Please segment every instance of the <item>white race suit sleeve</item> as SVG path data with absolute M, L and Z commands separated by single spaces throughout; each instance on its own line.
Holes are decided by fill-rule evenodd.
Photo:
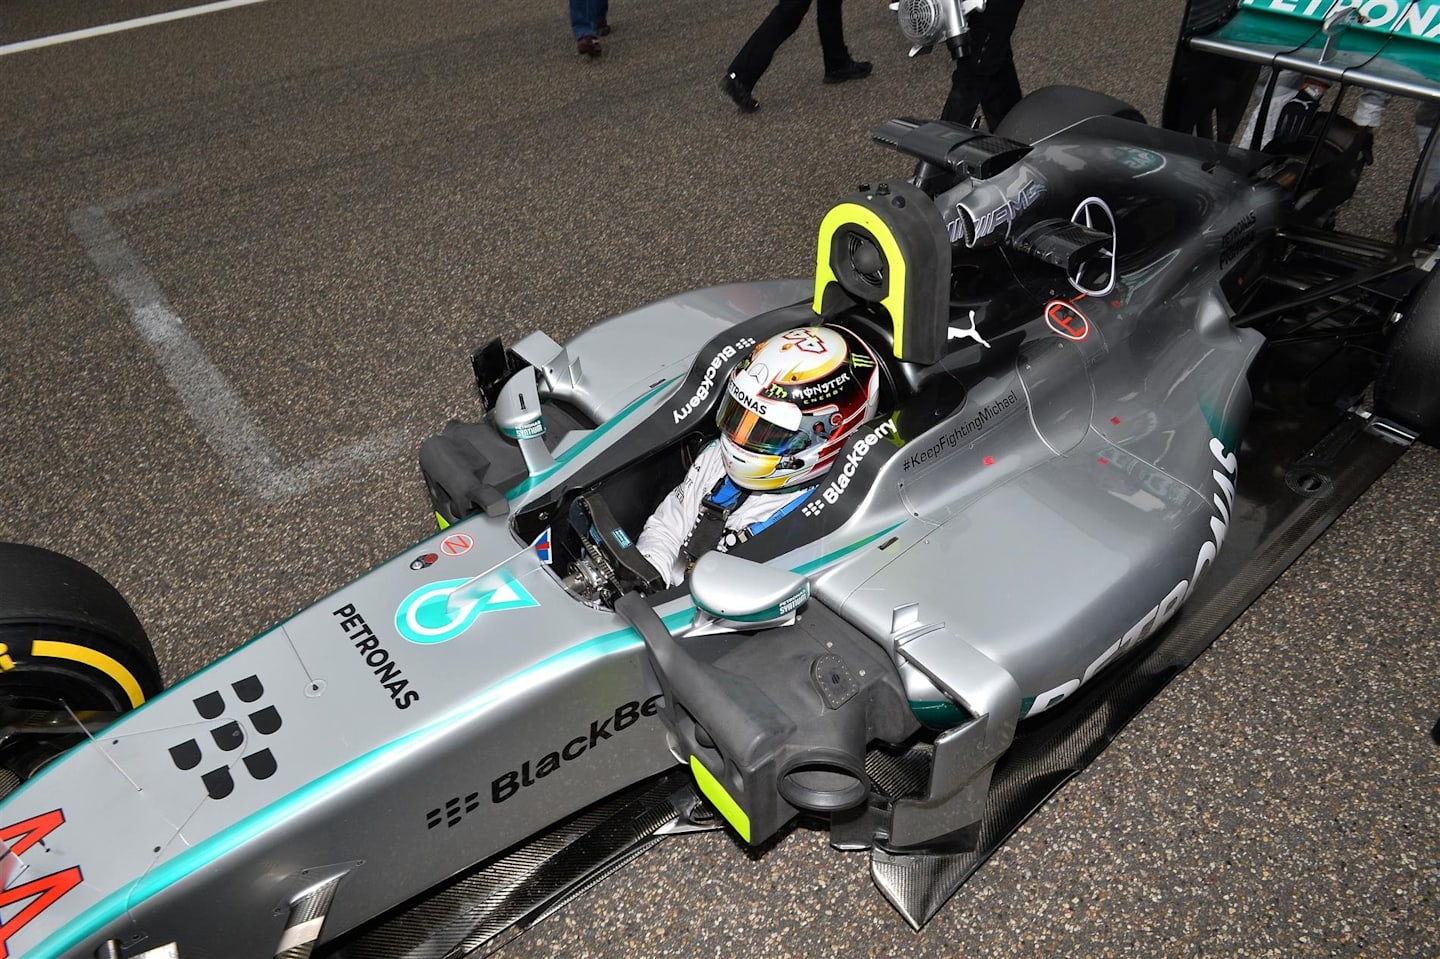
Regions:
M 647 521 L 637 541 L 637 548 L 656 569 L 669 587 L 684 581 L 686 563 L 681 559 L 680 550 L 699 517 L 702 500 L 710 492 L 723 473 L 718 443 L 712 442 L 703 449 L 683 480 L 667 495 Z

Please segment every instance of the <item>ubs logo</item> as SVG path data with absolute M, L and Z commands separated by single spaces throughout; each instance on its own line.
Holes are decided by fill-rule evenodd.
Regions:
M 188 771 L 200 766 L 210 745 L 219 750 L 218 757 L 225 761 L 203 773 L 201 778 L 211 799 L 224 799 L 233 792 L 235 785 L 231 772 L 234 753 L 246 745 L 249 738 L 244 720 L 261 736 L 268 736 L 281 729 L 282 719 L 275 706 L 259 706 L 251 711 L 248 707 L 258 702 L 264 694 L 264 687 L 257 675 L 252 675 L 231 684 L 230 688 L 243 715 L 240 719 L 227 717 L 226 697 L 218 689 L 197 697 L 192 702 L 201 720 L 217 722 L 209 730 L 208 742 L 203 738 L 192 738 L 169 748 L 169 754 L 177 769 Z M 261 748 L 240 756 L 241 763 L 255 780 L 269 779 L 279 767 L 269 748 Z

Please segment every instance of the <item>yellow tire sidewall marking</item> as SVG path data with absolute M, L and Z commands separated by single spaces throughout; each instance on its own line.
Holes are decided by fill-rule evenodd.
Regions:
M 30 649 L 32 657 L 47 657 L 80 663 L 102 672 L 117 684 L 129 698 L 132 708 L 139 707 L 146 699 L 138 682 L 130 670 L 110 656 L 84 646 L 52 640 L 34 640 Z

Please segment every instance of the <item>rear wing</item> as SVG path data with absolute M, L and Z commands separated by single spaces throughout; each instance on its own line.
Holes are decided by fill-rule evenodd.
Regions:
M 1250 148 L 1265 146 L 1274 128 L 1276 114 L 1306 77 L 1321 81 L 1333 88 L 1324 102 L 1332 116 L 1358 108 L 1358 100 L 1346 100 L 1346 91 L 1357 89 L 1420 101 L 1415 121 L 1420 147 L 1404 202 L 1400 242 L 1406 246 L 1420 238 L 1440 235 L 1440 154 L 1434 134 L 1440 118 L 1440 0 L 1187 0 L 1165 100 L 1161 123 L 1168 128 Z M 1358 122 L 1368 128 L 1376 124 L 1386 98 L 1369 94 L 1370 115 Z M 1332 131 L 1329 120 L 1321 139 Z
M 1440 0 L 1239 0 L 1190 0 L 1180 43 L 1189 49 L 1299 71 L 1311 76 L 1414 98 L 1440 101 Z
M 1286 70 L 1334 83 L 1440 103 L 1440 0 L 1187 0 L 1161 121 L 1165 127 L 1230 141 L 1246 107 L 1253 84 L 1263 68 L 1273 68 L 1271 78 Z

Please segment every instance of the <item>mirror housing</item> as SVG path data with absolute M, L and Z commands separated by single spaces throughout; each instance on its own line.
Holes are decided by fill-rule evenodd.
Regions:
M 543 439 L 545 429 L 536 380 L 536 372 L 534 366 L 526 366 L 509 378 L 501 388 L 492 411 L 495 426 L 501 435 L 518 442 L 530 475 L 537 476 L 554 468 L 555 461 Z
M 718 625 L 730 628 L 748 630 L 786 625 L 793 621 L 810 596 L 809 581 L 803 576 L 716 551 L 711 551 L 701 556 L 691 573 L 689 583 L 691 595 L 696 607 L 696 625 Z

